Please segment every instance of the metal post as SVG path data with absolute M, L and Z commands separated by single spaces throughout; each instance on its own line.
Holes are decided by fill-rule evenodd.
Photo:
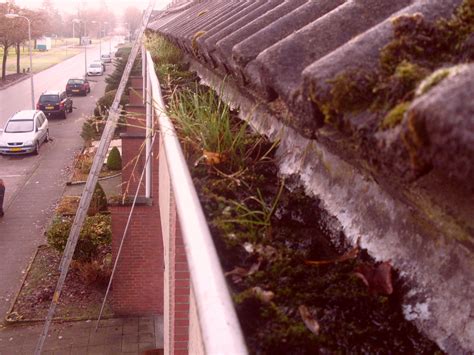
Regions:
M 86 41 L 84 41 L 84 55 L 85 55 L 84 59 L 85 69 L 85 74 L 84 76 L 86 79 L 87 75 L 87 41 L 87 32 L 86 21 L 84 21 L 84 37 L 86 37 Z
M 21 16 L 22 17 L 26 19 L 28 23 L 29 46 L 30 66 L 30 75 L 31 91 L 31 95 L 32 109 L 35 110 L 35 104 L 34 85 L 34 81 L 33 76 L 34 78 L 33 70 L 32 59 L 32 55 L 31 36 L 31 23 L 29 19 L 27 17 Z
M 151 85 L 151 81 L 150 76 L 148 72 L 148 64 L 145 46 L 143 43 L 142 48 L 142 55 L 144 67 L 144 72 L 143 81 L 144 87 L 143 94 L 145 99 L 146 111 L 146 157 L 151 156 L 152 144 L 153 127 L 152 126 L 152 108 Z M 145 187 L 145 195 L 147 199 L 151 197 L 152 166 L 152 159 L 148 159 L 146 164 Z
M 100 23 L 99 28 L 100 26 L 99 41 L 99 57 L 100 59 L 102 54 L 101 50 L 101 46 L 102 32 L 102 23 Z

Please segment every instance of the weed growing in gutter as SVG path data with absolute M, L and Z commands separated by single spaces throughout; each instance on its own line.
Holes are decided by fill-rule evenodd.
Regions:
M 344 236 L 331 231 L 332 219 L 320 207 L 320 202 L 306 196 L 302 188 L 290 179 L 284 181 L 278 177 L 278 168 L 272 158 L 276 145 L 255 134 L 246 123 L 239 120 L 236 113 L 223 103 L 211 89 L 201 86 L 192 74 L 180 75 L 186 66 L 181 63 L 161 63 L 156 67 L 162 77 L 168 75 L 165 89 L 169 115 L 174 122 L 185 152 L 190 170 L 212 233 L 215 244 L 232 293 L 237 312 L 250 352 L 255 354 L 372 353 L 434 353 L 438 348 L 418 333 L 414 326 L 403 318 L 400 305 L 404 287 L 398 278 L 393 279 L 390 263 L 375 263 L 362 249 L 346 246 Z M 161 37 L 155 36 L 150 41 L 164 41 Z M 175 70 L 170 74 L 168 70 L 171 64 Z M 333 245 L 337 240 L 338 248 Z

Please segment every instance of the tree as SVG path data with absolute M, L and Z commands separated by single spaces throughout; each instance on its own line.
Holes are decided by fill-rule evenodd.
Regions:
M 14 37 L 16 32 L 15 23 L 11 19 L 7 19 L 5 16 L 11 9 L 16 10 L 17 8 L 16 6 L 9 4 L 0 4 L 0 45 L 3 49 L 2 66 L 2 80 L 5 80 L 6 76 L 6 66 L 9 48 L 15 44 L 15 39 Z
M 127 22 L 128 26 L 127 25 L 127 29 L 129 32 L 129 36 L 132 37 L 133 35 L 139 27 L 141 23 L 142 17 L 142 11 L 137 8 L 133 6 L 132 6 L 125 8 L 124 17 L 124 22 Z

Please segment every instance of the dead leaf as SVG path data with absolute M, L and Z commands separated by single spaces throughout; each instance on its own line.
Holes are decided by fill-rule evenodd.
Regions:
M 223 274 L 227 277 L 228 276 L 232 276 L 232 279 L 234 283 L 239 283 L 243 280 L 242 279 L 253 274 L 257 271 L 259 270 L 261 264 L 261 260 L 260 258 L 258 262 L 253 264 L 248 270 L 244 268 L 240 267 L 236 267 L 232 270 Z
M 210 165 L 216 165 L 222 163 L 225 159 L 224 155 L 223 154 L 207 151 L 204 150 L 203 152 L 203 156 L 206 161 L 207 164 Z
M 375 266 L 366 264 L 360 265 L 355 269 L 355 276 L 361 279 L 368 288 L 370 293 L 379 294 L 389 295 L 393 293 L 392 272 L 392 267 L 390 261 L 386 261 L 379 264 Z
M 306 260 L 305 263 L 309 265 L 324 265 L 329 264 L 336 263 L 349 260 L 354 259 L 358 256 L 360 250 L 358 246 L 356 246 L 343 255 L 336 258 L 326 260 L 314 261 L 310 260 Z
M 264 303 L 270 303 L 273 298 L 274 298 L 274 294 L 272 291 L 268 291 L 264 290 L 260 287 L 257 286 L 252 288 L 252 291 L 256 297 L 262 301 Z
M 312 315 L 308 308 L 304 305 L 301 305 L 298 309 L 301 317 L 303 320 L 306 326 L 313 334 L 318 335 L 320 330 L 320 325 Z

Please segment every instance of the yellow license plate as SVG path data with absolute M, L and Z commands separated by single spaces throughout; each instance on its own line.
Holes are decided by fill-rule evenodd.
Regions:
M 21 151 L 21 148 L 10 148 L 10 151 L 13 152 Z
M 48 110 L 50 110 L 54 109 L 54 106 L 46 106 L 45 108 Z
M 71 90 L 74 92 L 79 92 L 79 90 Z

